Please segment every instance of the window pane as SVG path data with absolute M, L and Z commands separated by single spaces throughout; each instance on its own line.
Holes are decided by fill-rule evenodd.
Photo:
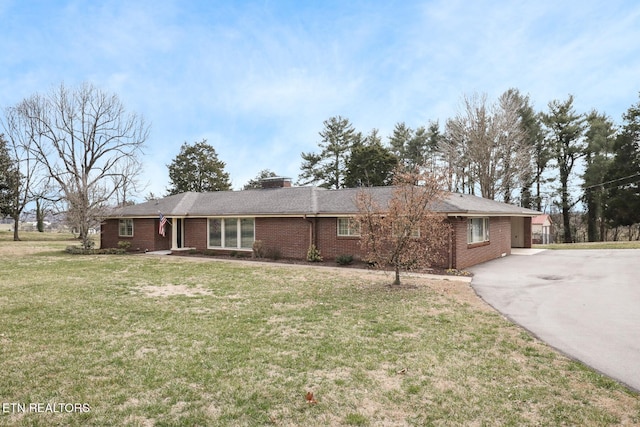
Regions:
M 254 241 L 254 220 L 250 218 L 249 219 L 241 219 L 241 248 L 252 248 Z
M 338 236 L 360 236 L 360 228 L 358 223 L 352 218 L 338 218 L 337 227 L 337 232 Z
M 349 233 L 349 222 L 347 218 L 338 218 L 338 235 L 343 236 L 347 236 Z
M 133 220 L 131 219 L 122 219 L 124 220 L 119 220 L 119 235 L 122 236 L 133 236 Z
M 473 227 L 472 231 L 473 235 L 473 241 L 475 242 L 479 242 L 483 240 L 483 232 L 482 228 L 483 223 L 482 219 L 478 218 L 474 218 L 473 221 Z
M 489 218 L 483 218 L 483 223 L 484 233 L 483 237 L 484 241 L 489 241 Z
M 238 246 L 237 225 L 238 221 L 234 218 L 228 218 L 224 220 L 224 237 L 225 235 L 224 247 L 229 248 L 237 248 Z
M 209 219 L 209 246 L 218 247 L 222 246 L 221 235 L 221 219 Z
M 480 242 L 489 241 L 489 218 L 470 218 L 468 221 L 468 243 L 473 243 Z

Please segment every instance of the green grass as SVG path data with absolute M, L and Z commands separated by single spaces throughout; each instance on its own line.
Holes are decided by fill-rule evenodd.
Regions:
M 533 245 L 533 248 L 558 250 L 559 249 L 634 249 L 640 249 L 640 241 L 617 241 L 613 242 L 597 242 L 575 243 L 559 243 L 544 245 Z
M 42 232 L 44 233 L 29 231 L 19 231 L 19 237 L 22 242 L 40 242 L 63 241 L 70 241 L 75 239 L 72 233 L 64 232 Z M 13 241 L 13 231 L 8 231 L 0 231 L 0 242 L 6 242 Z
M 346 425 L 611 425 L 640 423 L 640 398 L 617 383 L 557 353 L 473 299 L 467 283 L 435 281 L 417 277 L 404 279 L 411 287 L 389 289 L 390 276 L 294 266 L 262 266 L 197 259 L 145 256 L 73 256 L 62 253 L 66 241 L 43 241 L 40 253 L 31 247 L 23 251 L 25 242 L 0 241 L 0 403 L 89 404 L 89 413 L 4 413 L 0 406 L 0 425 L 254 426 L 258 425 L 307 426 Z M 313 391 L 317 404 L 306 403 L 306 392 Z

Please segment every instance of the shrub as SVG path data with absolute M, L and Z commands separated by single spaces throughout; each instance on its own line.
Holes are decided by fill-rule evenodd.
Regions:
M 282 258 L 281 251 L 277 248 L 267 248 L 265 251 L 265 257 L 269 258 L 273 260 L 278 260 Z
M 85 249 L 81 246 L 68 246 L 64 249 L 66 253 L 74 255 L 99 255 L 103 254 L 114 255 L 121 255 L 126 254 L 126 250 L 119 248 L 92 249 Z
M 262 240 L 255 240 L 252 246 L 253 253 L 253 257 L 258 258 L 264 258 L 266 255 L 266 249 Z
M 307 261 L 312 262 L 319 262 L 323 261 L 323 259 L 318 248 L 313 244 L 311 244 L 308 250 L 307 255 Z
M 118 248 L 119 248 L 126 251 L 130 249 L 131 245 L 131 242 L 129 241 L 118 241 L 117 246 L 118 244 Z
M 353 256 L 351 255 L 340 255 L 336 257 L 336 262 L 340 265 L 349 265 L 353 263 Z

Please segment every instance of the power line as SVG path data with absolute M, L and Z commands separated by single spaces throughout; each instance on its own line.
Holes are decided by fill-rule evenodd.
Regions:
M 585 187 L 582 188 L 585 190 L 602 186 L 616 182 L 625 180 L 630 178 L 639 177 L 640 177 L 640 173 L 637 173 L 632 175 L 616 179 L 601 183 Z M 635 182 L 637 181 L 633 181 L 631 182 Z

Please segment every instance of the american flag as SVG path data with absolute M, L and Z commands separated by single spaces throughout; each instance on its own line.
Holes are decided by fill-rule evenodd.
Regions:
M 167 219 L 160 212 L 160 217 L 159 215 L 160 220 L 159 225 L 159 229 L 158 231 L 160 235 L 165 236 L 165 226 L 167 222 Z

